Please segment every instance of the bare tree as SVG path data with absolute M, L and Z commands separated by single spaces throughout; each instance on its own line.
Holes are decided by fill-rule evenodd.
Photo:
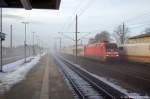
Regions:
M 118 26 L 114 31 L 114 36 L 117 42 L 117 43 L 122 44 L 124 44 L 128 39 L 129 28 L 123 23 L 123 24 Z
M 146 28 L 145 30 L 145 34 L 150 34 L 150 28 Z
M 109 32 L 105 31 L 101 31 L 103 32 L 96 34 L 94 38 L 89 39 L 89 44 L 101 42 L 108 41 L 110 41 L 110 36 Z
M 92 44 L 96 42 L 94 38 L 90 38 L 88 42 L 90 44 Z
M 95 38 L 96 42 L 99 42 L 110 41 L 110 34 L 106 31 L 102 31 L 102 32 L 96 35 Z

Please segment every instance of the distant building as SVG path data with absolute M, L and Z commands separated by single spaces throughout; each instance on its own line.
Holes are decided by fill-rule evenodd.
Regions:
M 143 34 L 132 37 L 128 39 L 128 43 L 130 44 L 137 43 L 150 43 L 150 33 L 146 33 L 148 34 Z

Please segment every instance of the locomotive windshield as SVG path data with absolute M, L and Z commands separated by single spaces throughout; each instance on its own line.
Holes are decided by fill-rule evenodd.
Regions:
M 106 51 L 109 51 L 107 52 L 112 51 L 117 51 L 118 49 L 116 44 L 113 44 L 109 43 L 111 44 L 106 44 Z

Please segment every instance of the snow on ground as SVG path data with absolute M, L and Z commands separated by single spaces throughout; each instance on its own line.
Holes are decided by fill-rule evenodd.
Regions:
M 24 79 L 29 71 L 30 71 L 32 67 L 33 67 L 38 63 L 40 59 L 40 55 L 37 56 L 33 57 L 28 57 L 27 60 L 29 62 L 25 63 L 24 64 L 24 59 L 22 59 L 12 63 L 4 65 L 3 68 L 4 73 L 3 71 L 3 73 L 0 73 L 0 94 L 4 93 L 4 92 L 9 90 L 12 86 L 18 83 Z M 41 55 L 42 57 L 44 54 Z
M 89 72 L 85 69 L 81 67 L 81 66 L 70 61 L 66 59 L 62 56 L 58 56 L 60 57 L 67 61 L 68 62 L 72 64 L 75 64 L 73 65 L 84 71 L 93 76 L 101 81 L 102 81 L 112 87 L 116 89 L 125 94 L 131 98 L 138 99 L 150 99 L 150 97 L 148 96 L 142 96 L 138 93 L 132 93 L 128 91 L 128 90 L 123 88 L 123 87 L 120 86 L 115 84 L 115 82 L 112 82 L 106 78 L 102 77 L 99 76 Z

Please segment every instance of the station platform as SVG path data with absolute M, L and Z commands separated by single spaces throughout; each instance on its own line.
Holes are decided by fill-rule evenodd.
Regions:
M 72 94 L 70 90 L 69 90 L 67 85 L 66 84 L 66 83 L 63 78 L 63 74 L 62 76 L 61 73 L 59 71 L 58 66 L 55 65 L 53 60 L 50 56 L 49 73 L 50 71 L 49 75 L 50 73 L 49 80 L 49 99 L 74 99 Z
M 74 98 L 63 77 L 59 71 L 58 67 L 55 64 L 51 55 L 46 55 L 42 57 L 36 66 L 33 67 L 28 73 L 25 79 L 19 83 L 15 85 L 8 91 L 3 94 L 0 94 L 0 99 L 72 99 Z

